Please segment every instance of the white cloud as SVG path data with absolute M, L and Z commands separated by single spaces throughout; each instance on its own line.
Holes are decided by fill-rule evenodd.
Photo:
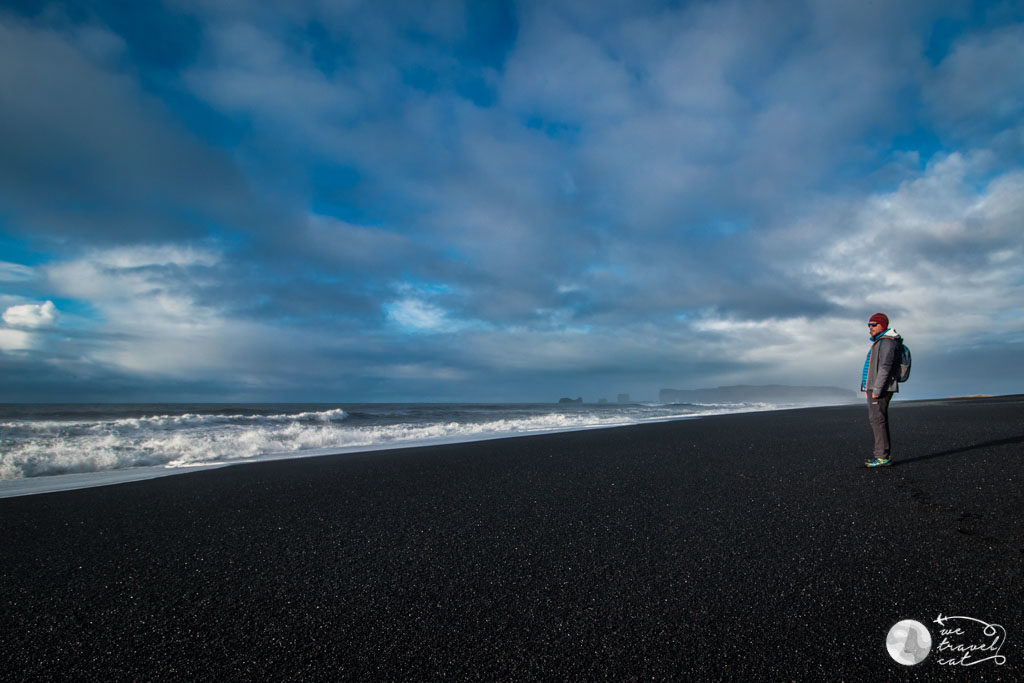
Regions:
M 766 329 L 735 316 L 705 324 L 706 329 L 723 333 L 728 355 L 754 361 L 785 362 L 787 344 L 802 344 L 815 350 L 816 363 L 839 376 L 855 357 L 847 346 L 863 332 L 861 322 L 877 310 L 888 313 L 896 329 L 907 336 L 917 355 L 937 354 L 982 343 L 1016 345 L 1024 343 L 1024 242 L 1021 238 L 1019 216 L 1024 214 L 1024 172 L 1007 172 L 983 182 L 986 154 L 937 156 L 920 175 L 891 192 L 850 199 L 829 201 L 790 229 L 762 238 L 765 258 L 778 264 L 779 278 L 791 277 L 794 287 L 807 288 L 838 311 L 815 318 L 768 321 Z
M 35 275 L 35 269 L 19 264 L 4 261 L 0 261 L 0 281 L 11 282 L 24 281 L 32 279 Z
M 47 327 L 53 324 L 58 314 L 58 310 L 52 301 L 47 301 L 42 304 L 21 304 L 8 307 L 2 315 L 3 321 L 9 325 L 18 327 L 35 328 Z
M 179 279 L 180 271 L 172 274 L 164 271 L 166 267 L 199 270 L 212 267 L 220 261 L 220 254 L 214 250 L 170 245 L 155 245 L 94 250 L 75 260 L 55 263 L 44 268 L 49 283 L 65 296 L 105 302 L 121 300 L 128 303 L 130 308 L 144 307 L 143 301 L 149 298 L 165 300 L 183 289 Z
M 748 320 L 736 316 L 704 312 L 694 319 L 693 326 L 698 340 L 693 351 L 706 360 L 728 360 L 718 379 L 722 383 L 777 383 L 797 386 L 823 384 L 851 387 L 860 368 L 858 363 L 863 361 L 866 336 L 862 334 L 863 323 L 860 319 L 826 316 L 811 318 L 807 316 L 782 317 L 760 320 Z
M 8 306 L 0 317 L 6 325 L 11 327 L 0 327 L 0 351 L 25 351 L 37 348 L 40 340 L 40 335 L 34 333 L 35 330 L 41 330 L 53 325 L 60 313 L 53 302 L 49 300 L 41 304 L 17 304 Z
M 369 366 L 365 369 L 369 375 L 384 378 L 406 380 L 424 380 L 457 381 L 466 379 L 470 374 L 461 369 L 436 363 L 396 363 L 373 366 Z
M 195 372 L 232 367 L 234 352 L 248 334 L 258 336 L 257 332 L 244 324 L 233 325 L 212 305 L 197 302 L 196 288 L 209 283 L 209 269 L 220 262 L 220 254 L 213 250 L 171 245 L 150 245 L 94 250 L 75 260 L 51 264 L 44 269 L 49 285 L 64 296 L 86 301 L 96 313 L 95 327 L 108 337 L 107 341 L 86 350 L 92 360 L 145 375 L 162 374 L 185 376 Z
M 212 249 L 206 249 L 170 244 L 168 245 L 142 245 L 116 248 L 95 252 L 94 259 L 99 264 L 113 268 L 123 269 L 165 265 L 186 266 L 212 266 L 220 261 L 220 254 Z
M 963 333 L 949 330 L 945 322 L 953 314 L 962 322 L 973 321 L 984 326 L 988 335 L 1010 332 L 1010 328 L 990 322 L 1017 311 L 1024 318 L 1024 243 L 1020 239 L 1019 217 L 1024 211 L 1024 173 L 1006 173 L 995 178 L 980 190 L 974 190 L 975 179 L 970 175 L 970 160 L 957 154 L 935 161 L 920 178 L 904 184 L 893 193 L 871 197 L 855 212 L 845 234 L 824 246 L 808 263 L 821 290 L 832 300 L 850 306 L 858 301 L 904 309 L 916 325 L 948 340 Z
M 449 327 L 450 323 L 444 310 L 429 303 L 413 299 L 401 299 L 385 305 L 385 311 L 389 319 L 401 327 L 413 331 L 424 331 L 428 332 L 441 331 Z
M 22 330 L 17 330 L 4 328 L 0 328 L 0 350 L 5 351 L 12 351 L 27 350 L 33 348 L 34 344 L 34 336 L 29 333 Z
M 1019 216 L 1024 215 L 1024 172 L 1012 171 L 989 177 L 988 153 L 938 155 L 926 169 L 891 192 L 822 201 L 819 207 L 788 229 L 759 236 L 763 262 L 775 264 L 776 280 L 807 294 L 808 301 L 823 300 L 832 310 L 815 313 L 744 315 L 727 306 L 694 312 L 685 319 L 694 332 L 685 356 L 724 361 L 722 371 L 705 379 L 722 383 L 774 382 L 801 385 L 821 383 L 850 387 L 857 381 L 866 346 L 865 320 L 877 310 L 888 313 L 894 327 L 906 336 L 923 368 L 937 356 L 985 345 L 1012 348 L 1024 345 L 1024 242 L 1021 238 Z M 922 371 L 907 389 L 942 385 L 943 379 Z M 957 377 L 953 381 L 973 390 L 994 379 Z M 1010 384 L 1017 368 L 1007 368 L 1002 381 Z M 664 331 L 659 336 L 665 341 L 672 336 Z

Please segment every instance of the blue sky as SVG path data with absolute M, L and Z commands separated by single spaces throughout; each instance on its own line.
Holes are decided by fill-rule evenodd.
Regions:
M 914 350 L 915 369 L 905 397 L 1024 392 L 1024 7 L 1018 2 L 548 2 L 247 2 L 243 0 L 168 0 L 148 3 L 7 2 L 0 15 L 0 400 L 554 401 L 560 396 L 656 398 L 658 389 L 769 383 L 857 387 L 870 314 L 884 310 Z

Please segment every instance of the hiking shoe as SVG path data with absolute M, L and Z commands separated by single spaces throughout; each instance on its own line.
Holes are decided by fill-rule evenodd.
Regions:
M 891 461 L 889 458 L 874 458 L 865 462 L 865 466 L 870 468 L 874 467 L 885 466 L 889 465 Z

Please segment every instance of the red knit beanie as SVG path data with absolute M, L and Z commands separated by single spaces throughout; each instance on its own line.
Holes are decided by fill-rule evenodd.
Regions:
M 882 313 L 876 313 L 870 317 L 869 322 L 875 322 L 879 323 L 884 328 L 888 328 L 889 321 L 886 315 Z

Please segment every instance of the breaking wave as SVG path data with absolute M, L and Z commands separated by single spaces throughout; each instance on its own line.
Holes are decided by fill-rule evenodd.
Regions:
M 703 414 L 767 409 L 774 406 L 759 404 L 700 406 L 686 404 L 664 405 L 591 406 L 576 408 L 519 405 L 463 406 L 405 404 L 384 406 L 364 404 L 350 407 L 309 410 L 238 409 L 227 411 L 183 410 L 177 413 L 133 414 L 130 407 L 117 412 L 103 409 L 39 416 L 6 415 L 0 425 L 0 480 L 148 467 L 179 468 L 227 464 L 245 461 L 460 441 L 631 424 L 648 421 L 676 419 Z

